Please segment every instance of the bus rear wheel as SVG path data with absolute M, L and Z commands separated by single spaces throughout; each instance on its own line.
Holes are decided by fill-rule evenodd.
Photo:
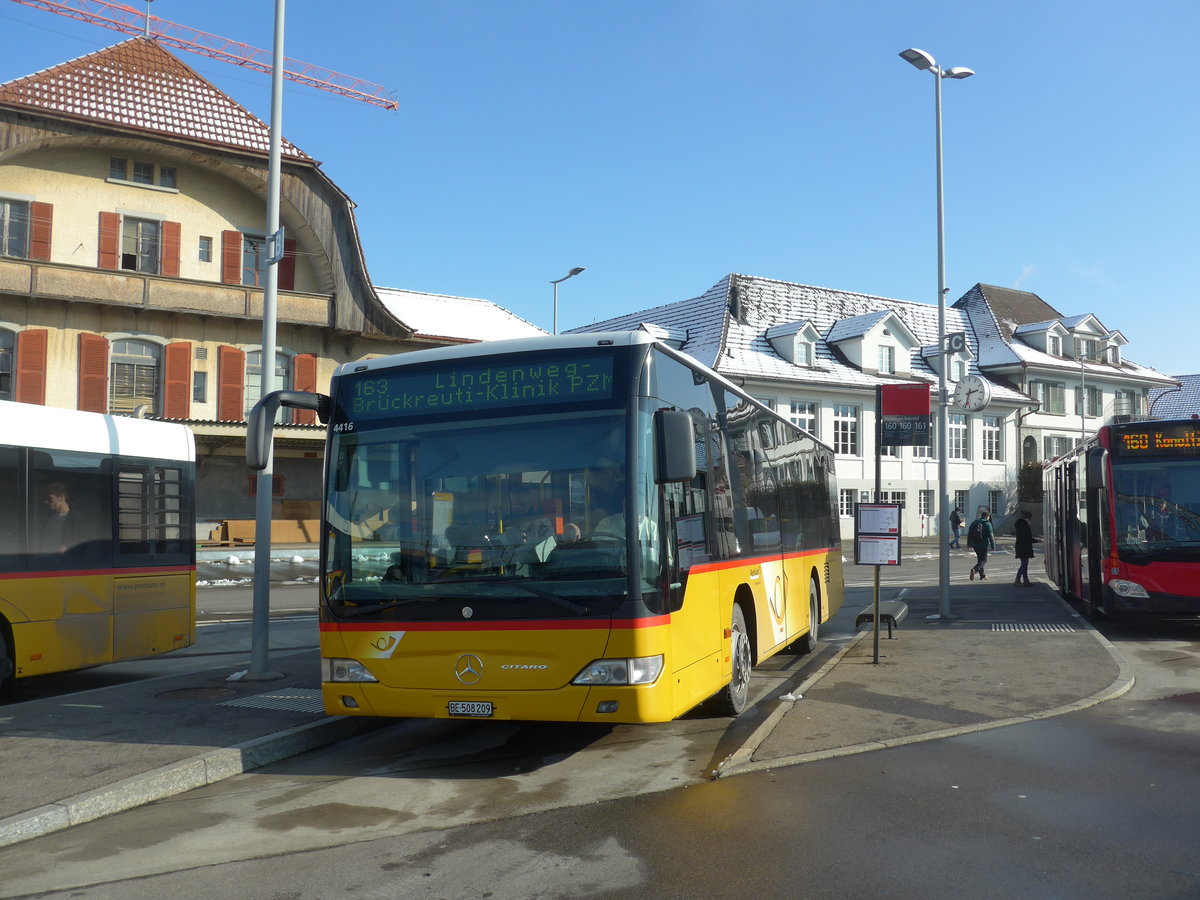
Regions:
M 820 619 L 820 592 L 815 579 L 810 579 L 809 602 L 810 627 L 808 632 L 801 640 L 801 649 L 805 652 L 812 652 L 816 650 L 819 635 Z
M 747 703 L 752 662 L 751 649 L 744 614 L 740 606 L 735 604 L 733 608 L 731 631 L 731 682 L 718 694 L 718 704 L 724 714 L 737 717 L 745 708 Z

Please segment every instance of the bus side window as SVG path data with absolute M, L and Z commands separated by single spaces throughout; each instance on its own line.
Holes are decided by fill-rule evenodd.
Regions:
M 0 448 L 0 572 L 16 572 L 24 568 L 22 557 L 25 550 L 23 536 L 27 531 L 22 520 L 22 505 L 19 498 L 19 484 L 21 480 L 18 468 L 20 452 L 15 448 Z

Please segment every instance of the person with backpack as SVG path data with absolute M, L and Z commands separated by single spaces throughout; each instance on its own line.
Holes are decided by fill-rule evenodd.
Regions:
M 976 552 L 977 561 L 970 571 L 970 580 L 974 580 L 977 573 L 981 580 L 986 580 L 985 568 L 989 549 L 995 550 L 994 534 L 990 520 L 990 512 L 982 511 L 969 527 L 967 534 L 968 546 Z
M 952 548 L 960 550 L 960 533 L 962 525 L 962 518 L 960 508 L 956 506 L 952 511 L 950 515 L 949 521 L 953 534 L 953 538 L 948 545 Z

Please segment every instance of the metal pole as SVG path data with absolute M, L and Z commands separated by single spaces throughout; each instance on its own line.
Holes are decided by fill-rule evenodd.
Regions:
M 273 489 L 273 454 L 268 452 L 266 467 L 257 476 L 254 579 L 250 670 L 245 677 L 257 680 L 271 680 L 284 676 L 268 670 L 269 634 L 271 530 Z M 275 8 L 267 211 L 267 235 L 278 237 L 280 225 L 280 191 L 284 16 L 285 0 L 275 0 Z M 260 398 L 275 390 L 276 320 L 278 265 L 273 261 L 266 266 L 266 283 L 264 288 L 260 377 Z
M 946 299 L 944 241 L 943 168 L 942 153 L 941 70 L 936 67 L 932 70 L 934 77 L 935 91 L 936 198 L 938 283 L 938 331 L 940 362 L 938 374 L 938 402 L 937 439 L 938 451 L 939 511 L 937 532 L 939 539 L 939 584 L 940 588 L 939 613 L 943 618 L 951 615 L 949 591 L 950 575 L 949 540 L 948 437 L 946 370 L 948 359 L 946 352 Z

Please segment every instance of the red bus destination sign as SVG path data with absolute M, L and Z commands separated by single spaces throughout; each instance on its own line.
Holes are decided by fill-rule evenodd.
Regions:
M 1136 457 L 1169 457 L 1174 456 L 1191 457 L 1200 456 L 1200 422 L 1171 422 L 1167 423 L 1144 423 L 1136 427 L 1126 427 L 1117 432 L 1113 447 L 1114 453 L 1121 456 Z

